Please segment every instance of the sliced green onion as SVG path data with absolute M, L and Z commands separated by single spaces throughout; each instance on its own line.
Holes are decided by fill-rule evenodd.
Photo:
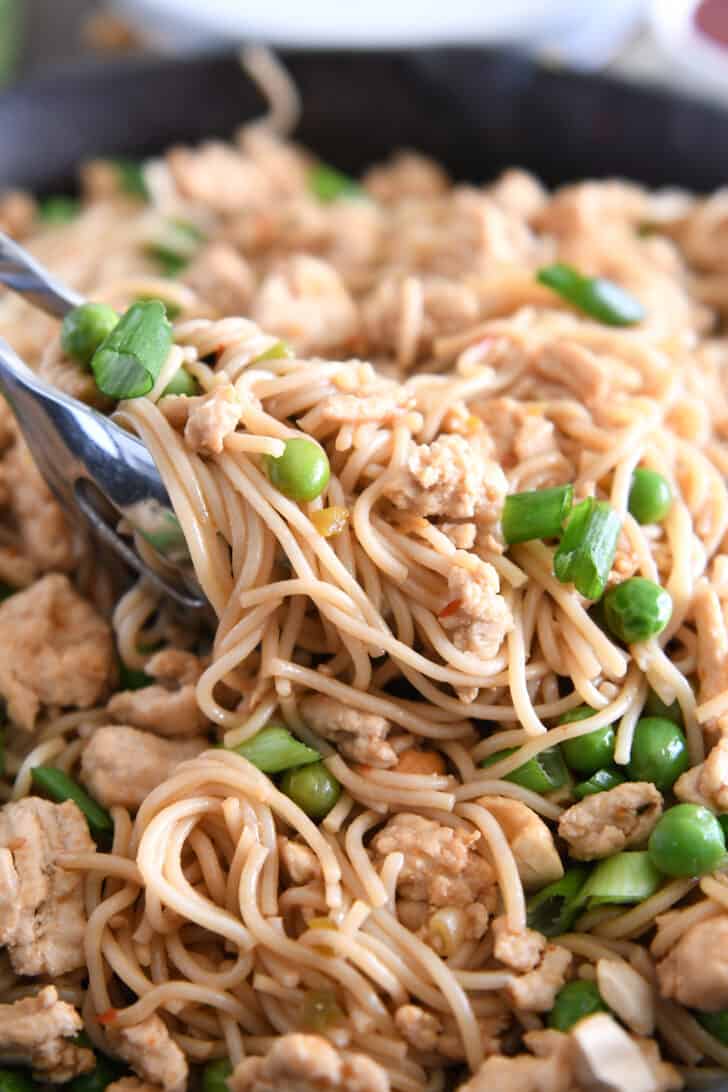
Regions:
M 158 300 L 163 303 L 168 318 L 171 322 L 180 316 L 181 312 L 181 307 L 176 303 L 171 300 L 162 298 L 161 296 L 153 296 L 141 294 L 136 297 L 134 302 L 143 303 L 153 300 Z
M 149 200 L 149 193 L 143 171 L 143 163 L 132 159 L 118 158 L 111 161 L 116 169 L 120 187 L 127 194 Z
M 158 300 L 134 303 L 121 318 L 93 355 L 91 366 L 99 389 L 111 398 L 120 399 L 140 397 L 151 390 L 168 355 L 172 342 L 172 328 L 166 316 L 164 304 Z
M 637 299 L 614 282 L 602 277 L 587 277 L 568 265 L 559 263 L 538 270 L 537 280 L 550 288 L 573 306 L 603 323 L 616 326 L 631 325 L 641 321 L 645 315 L 644 309 Z
M 184 367 L 180 367 L 164 390 L 162 395 L 176 395 L 195 396 L 199 391 L 199 386 L 196 379 L 190 375 Z
M 287 728 L 279 725 L 269 724 L 249 739 L 232 749 L 245 758 L 264 773 L 273 774 L 319 761 L 321 757 L 319 752 L 296 739 Z
M 38 208 L 38 216 L 42 223 L 49 225 L 63 225 L 72 221 L 79 215 L 81 205 L 78 199 L 68 196 L 51 196 L 41 201 Z
M 606 904 L 619 904 L 638 903 L 654 894 L 662 885 L 663 877 L 653 863 L 647 851 L 624 851 L 599 862 L 592 872 L 580 893 L 579 903 L 588 905 L 589 909 Z
M 501 516 L 501 523 L 504 539 L 509 545 L 536 539 L 547 539 L 560 535 L 565 521 L 571 509 L 573 498 L 573 485 L 568 484 L 547 489 L 511 494 L 506 497 Z
M 186 267 L 199 249 L 200 244 L 206 236 L 193 224 L 178 220 L 170 220 L 165 223 L 159 238 L 149 245 L 148 250 L 151 256 L 160 263 L 165 274 L 170 277 L 175 277 Z
M 291 359 L 295 357 L 295 354 L 291 347 L 283 340 L 279 340 L 272 345 L 255 359 L 255 363 L 268 360 L 285 359 Z
M 160 553 L 169 560 L 182 562 L 190 559 L 186 540 L 181 525 L 174 512 L 167 510 L 162 510 L 151 514 L 150 518 L 145 520 L 144 526 L 140 518 L 135 524 L 135 529 Z
M 710 1012 L 694 1011 L 693 1015 L 695 1018 L 707 1032 L 725 1046 L 728 1046 L 728 1010 L 722 1010 L 717 1012 Z
M 56 768 L 48 766 L 38 766 L 31 769 L 31 775 L 33 783 L 55 801 L 61 803 L 70 800 L 76 804 L 85 816 L 92 834 L 97 835 L 105 835 L 113 832 L 113 821 L 109 813 L 90 796 L 64 772 Z
M 554 747 L 542 751 L 508 774 L 504 775 L 504 779 L 540 794 L 552 792 L 566 784 L 568 775 L 560 749 Z M 480 766 L 486 768 L 515 752 L 519 748 L 514 747 L 503 750 L 481 761 Z
M 575 797 L 582 799 L 587 796 L 610 790 L 625 782 L 625 778 L 616 767 L 606 767 L 598 770 L 587 779 L 575 785 L 573 791 Z
M 123 661 L 119 661 L 119 687 L 120 691 L 137 690 L 142 689 L 153 684 L 154 679 L 148 675 L 142 670 L 129 667 Z
M 228 1058 L 224 1058 L 208 1062 L 204 1067 L 202 1073 L 202 1092 L 228 1092 L 228 1086 L 227 1081 L 233 1070 L 233 1066 Z
M 579 896 L 589 874 L 588 869 L 584 867 L 575 867 L 567 870 L 563 877 L 532 895 L 527 902 L 527 921 L 528 927 L 537 931 L 549 938 L 569 932 L 580 910 L 581 905 Z
M 95 1053 L 96 1064 L 93 1070 L 79 1075 L 72 1080 L 66 1087 L 72 1092 L 103 1092 L 111 1084 L 120 1079 L 128 1070 L 123 1064 L 102 1054 Z M 91 1042 L 83 1042 L 80 1035 L 76 1040 L 76 1044 L 91 1047 Z
M 0 1068 L 0 1092 L 34 1092 L 43 1088 L 43 1085 L 35 1082 L 28 1070 L 19 1068 Z
M 361 187 L 356 181 L 337 169 L 322 163 L 313 167 L 309 174 L 308 181 L 311 192 L 321 201 L 327 203 L 340 198 L 365 196 Z
M 319 1033 L 344 1020 L 344 1014 L 339 1006 L 335 992 L 331 989 L 322 988 L 306 990 L 303 1001 L 302 1017 L 301 1021 L 304 1028 Z
M 567 521 L 563 536 L 554 556 L 554 573 L 561 583 L 573 583 L 578 592 L 587 599 L 596 600 L 602 596 L 614 559 L 621 523 L 618 513 L 605 501 L 600 501 L 590 497 L 574 507 Z
M 547 1022 L 549 1027 L 560 1032 L 567 1032 L 580 1020 L 597 1012 L 608 1012 L 609 1010 L 602 997 L 595 982 L 588 980 L 578 979 L 567 983 L 556 994 L 554 1005 L 548 1016 Z

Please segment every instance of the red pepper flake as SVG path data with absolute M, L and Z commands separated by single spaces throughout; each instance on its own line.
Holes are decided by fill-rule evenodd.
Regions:
M 455 599 L 450 602 L 439 612 L 438 617 L 443 618 L 450 616 L 456 613 L 461 606 L 462 600 L 460 599 Z
M 118 1010 L 114 1008 L 110 1008 L 97 1016 L 97 1022 L 102 1025 L 108 1025 L 112 1024 L 116 1021 L 118 1014 Z

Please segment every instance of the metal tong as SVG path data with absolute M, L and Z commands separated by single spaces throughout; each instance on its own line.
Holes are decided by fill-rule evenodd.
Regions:
M 30 369 L 4 339 L 0 338 L 0 390 L 6 397 L 41 474 L 72 521 L 84 520 L 96 535 L 128 565 L 184 607 L 201 608 L 207 603 L 192 575 L 184 541 L 166 489 L 150 453 L 139 439 L 96 410 L 46 384 Z M 18 244 L 0 232 L 0 282 L 52 316 L 61 318 L 85 300 L 60 282 Z M 122 519 L 141 533 L 167 563 L 158 570 L 149 566 L 117 528 Z

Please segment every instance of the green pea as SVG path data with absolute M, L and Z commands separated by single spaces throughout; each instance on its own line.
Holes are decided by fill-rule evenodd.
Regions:
M 654 690 L 650 689 L 648 692 L 643 709 L 643 715 L 647 717 L 658 717 L 669 720 L 682 727 L 683 725 L 683 720 L 681 708 L 677 699 L 668 705 L 662 701 Z
M 686 737 L 679 726 L 667 719 L 656 717 L 645 717 L 638 721 L 634 732 L 630 760 L 626 768 L 629 780 L 651 782 L 662 792 L 669 791 L 677 779 L 689 767 L 689 760 Z
M 590 778 L 574 785 L 573 793 L 578 799 L 614 788 L 624 783 L 625 779 L 616 767 L 608 767 L 595 771 Z
M 649 839 L 648 850 L 653 864 L 664 874 L 677 877 L 702 875 L 713 871 L 725 861 L 726 844 L 722 826 L 716 817 L 706 808 L 696 804 L 682 803 L 667 810 L 656 825 Z
M 595 982 L 577 979 L 568 983 L 561 988 L 556 995 L 553 1007 L 548 1016 L 548 1023 L 549 1027 L 562 1032 L 567 1032 L 579 1021 L 585 1017 L 598 1012 L 609 1012 L 608 1008 L 603 1000 Z
M 640 577 L 633 577 L 609 589 L 604 598 L 605 614 L 607 625 L 611 633 L 627 644 L 644 641 L 661 632 L 669 622 L 672 612 L 672 599 L 667 591 L 650 580 Z
M 231 1074 L 233 1069 L 231 1062 L 228 1058 L 224 1058 L 208 1062 L 204 1067 L 202 1073 L 202 1092 L 228 1092 L 227 1080 Z
M 698 1022 L 707 1032 L 724 1045 L 728 1046 L 728 1010 L 722 1010 L 718 1012 L 694 1012 L 693 1014 Z
M 308 765 L 288 770 L 281 779 L 280 784 L 281 791 L 288 796 L 312 819 L 323 819 L 335 805 L 341 793 L 341 785 L 322 762 L 317 762 Z
M 510 781 L 534 792 L 542 794 L 554 791 L 567 783 L 568 776 L 561 753 L 557 746 L 541 752 L 511 772 L 505 775 L 503 779 Z M 480 768 L 487 768 L 516 751 L 516 747 L 505 749 L 481 761 Z
M 85 367 L 89 364 L 97 348 L 119 322 L 119 315 L 113 308 L 101 303 L 87 303 L 74 308 L 66 314 L 63 320 L 61 334 L 62 347 L 66 355 L 73 357 Z
M 0 1092 L 32 1092 L 42 1087 L 33 1080 L 29 1071 L 19 1068 L 0 1068 Z
M 661 474 L 647 468 L 639 468 L 634 471 L 629 496 L 628 507 L 630 512 L 639 524 L 647 524 L 659 522 L 665 518 L 669 511 L 672 503 L 672 492 L 669 483 Z
M 569 767 L 579 774 L 590 775 L 611 762 L 613 758 L 615 742 L 615 732 L 612 725 L 607 725 L 588 734 L 562 743 L 561 750 Z M 587 706 L 580 706 L 562 715 L 559 720 L 559 725 L 580 721 L 596 715 L 596 711 Z
M 180 367 L 163 391 L 163 395 L 178 395 L 195 396 L 199 391 L 199 386 L 194 377 L 189 374 L 184 367 Z
M 328 459 L 322 448 L 312 440 L 302 436 L 292 438 L 286 441 L 284 453 L 281 457 L 265 456 L 265 467 L 271 483 L 284 494 L 295 501 L 310 501 L 322 494 L 328 484 L 330 476 L 330 469 Z

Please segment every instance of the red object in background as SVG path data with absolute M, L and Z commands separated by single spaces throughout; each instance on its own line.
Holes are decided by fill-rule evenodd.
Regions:
M 694 18 L 696 27 L 705 35 L 723 47 L 728 47 L 728 0 L 702 0 L 696 10 Z

